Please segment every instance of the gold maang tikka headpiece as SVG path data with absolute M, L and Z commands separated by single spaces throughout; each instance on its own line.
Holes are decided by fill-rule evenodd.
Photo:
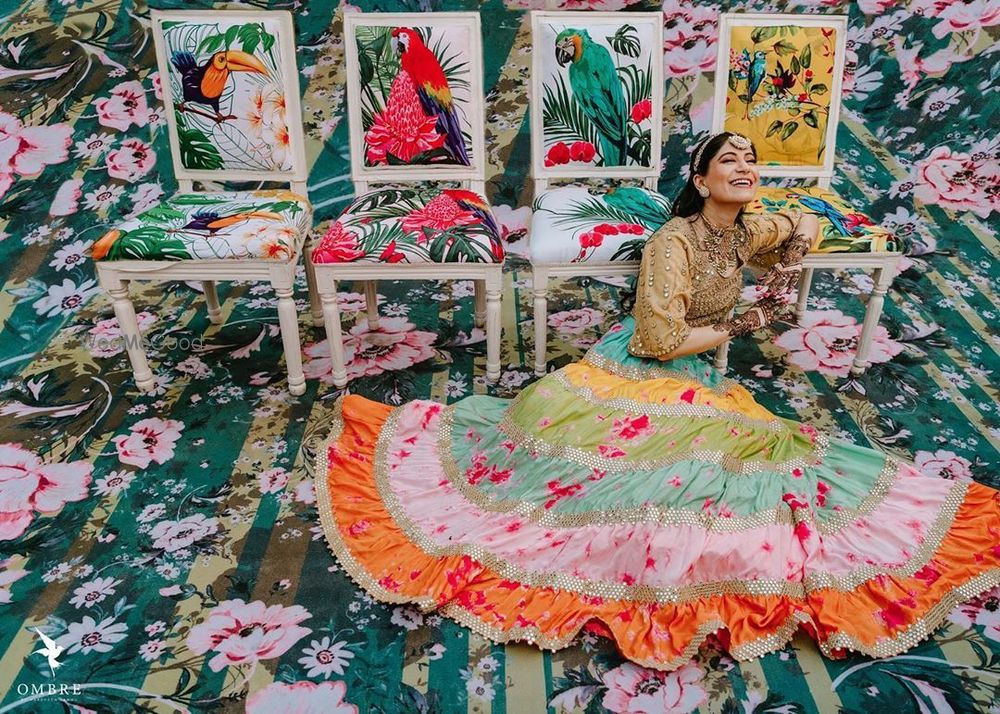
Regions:
M 740 150 L 745 150 L 752 147 L 752 143 L 750 139 L 740 134 L 730 133 L 728 137 L 728 142 L 736 148 Z M 695 155 L 694 162 L 695 171 L 700 164 L 704 151 L 708 144 L 715 138 L 727 132 L 719 132 L 721 133 L 711 135 L 700 145 Z

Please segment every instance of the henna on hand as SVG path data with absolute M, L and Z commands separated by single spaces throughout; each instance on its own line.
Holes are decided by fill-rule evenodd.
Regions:
M 813 240 L 803 234 L 796 231 L 786 242 L 781 261 L 777 263 L 765 274 L 760 283 L 768 288 L 768 293 L 772 295 L 780 295 L 792 292 L 797 282 L 802 269 L 802 260 L 811 247 Z
M 762 328 L 774 321 L 780 310 L 786 306 L 784 302 L 771 294 L 760 299 L 742 314 L 713 325 L 714 330 L 727 333 L 734 337 L 749 334 Z

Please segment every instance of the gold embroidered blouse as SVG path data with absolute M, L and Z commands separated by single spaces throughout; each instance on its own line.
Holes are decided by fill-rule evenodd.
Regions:
M 792 234 L 801 214 L 797 211 L 744 215 L 745 230 L 736 227 L 729 229 L 720 237 L 713 234 L 700 216 L 673 218 L 652 235 L 644 248 L 637 285 L 636 303 L 633 312 L 636 324 L 628 349 L 635 356 L 653 358 L 664 356 L 684 342 L 693 327 L 714 324 L 724 319 L 738 301 L 743 286 L 742 269 L 747 263 L 767 268 L 780 258 L 778 249 Z

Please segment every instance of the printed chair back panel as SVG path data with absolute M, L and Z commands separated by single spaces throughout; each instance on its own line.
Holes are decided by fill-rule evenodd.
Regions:
M 716 131 L 724 130 L 742 134 L 754 141 L 763 175 L 832 176 L 846 44 L 846 16 L 827 16 L 724 14 L 721 18 L 714 121 Z
M 152 11 L 152 21 L 174 165 L 179 179 L 305 181 L 306 171 L 294 47 L 295 37 L 290 13 L 278 11 Z
M 532 12 L 533 39 L 531 121 L 534 177 L 540 178 L 605 176 L 640 177 L 659 173 L 662 120 L 662 15 L 649 13 L 555 12 Z
M 349 117 L 354 179 L 387 180 L 480 179 L 484 176 L 484 130 L 480 20 L 477 13 L 351 14 L 346 16 Z

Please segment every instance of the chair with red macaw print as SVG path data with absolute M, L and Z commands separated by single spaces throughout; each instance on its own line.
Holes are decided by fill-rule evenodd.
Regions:
M 662 44 L 663 14 L 659 13 L 569 12 L 532 12 L 531 132 L 532 171 L 535 193 L 529 240 L 534 302 L 535 372 L 541 377 L 547 370 L 548 284 L 550 277 L 622 277 L 636 274 L 645 242 L 670 216 L 670 203 L 656 191 L 660 168 L 663 92 Z M 639 186 L 620 185 L 612 188 L 578 185 L 580 179 L 601 179 L 640 182 Z M 568 180 L 570 185 L 551 186 L 550 182 Z
M 319 296 L 321 313 L 314 306 L 313 319 L 324 321 L 330 349 L 334 385 L 342 387 L 357 374 L 345 361 L 336 285 L 341 279 L 365 282 L 368 331 L 379 331 L 376 280 L 473 280 L 475 285 L 474 320 L 480 328 L 485 321 L 487 346 L 486 378 L 495 381 L 500 373 L 500 308 L 504 251 L 496 221 L 485 197 L 485 164 L 481 31 L 478 13 L 348 13 L 345 18 L 348 112 L 352 173 L 356 197 L 309 252 L 308 262 Z M 444 188 L 429 182 L 455 182 L 461 187 Z
M 294 282 L 298 260 L 312 226 L 312 209 L 307 196 L 307 178 L 292 16 L 288 11 L 203 10 L 151 11 L 151 24 L 165 108 L 170 153 L 180 192 L 112 227 L 94 243 L 91 253 L 101 286 L 109 292 L 138 388 L 147 392 L 157 386 L 147 358 L 128 286 L 134 281 L 201 281 L 210 322 L 217 325 L 225 321 L 216 290 L 216 281 L 258 281 L 271 283 L 277 298 L 277 314 L 291 395 L 304 394 L 305 386 L 294 294 Z M 208 190 L 212 185 L 229 181 L 283 183 L 289 188 L 265 190 Z

